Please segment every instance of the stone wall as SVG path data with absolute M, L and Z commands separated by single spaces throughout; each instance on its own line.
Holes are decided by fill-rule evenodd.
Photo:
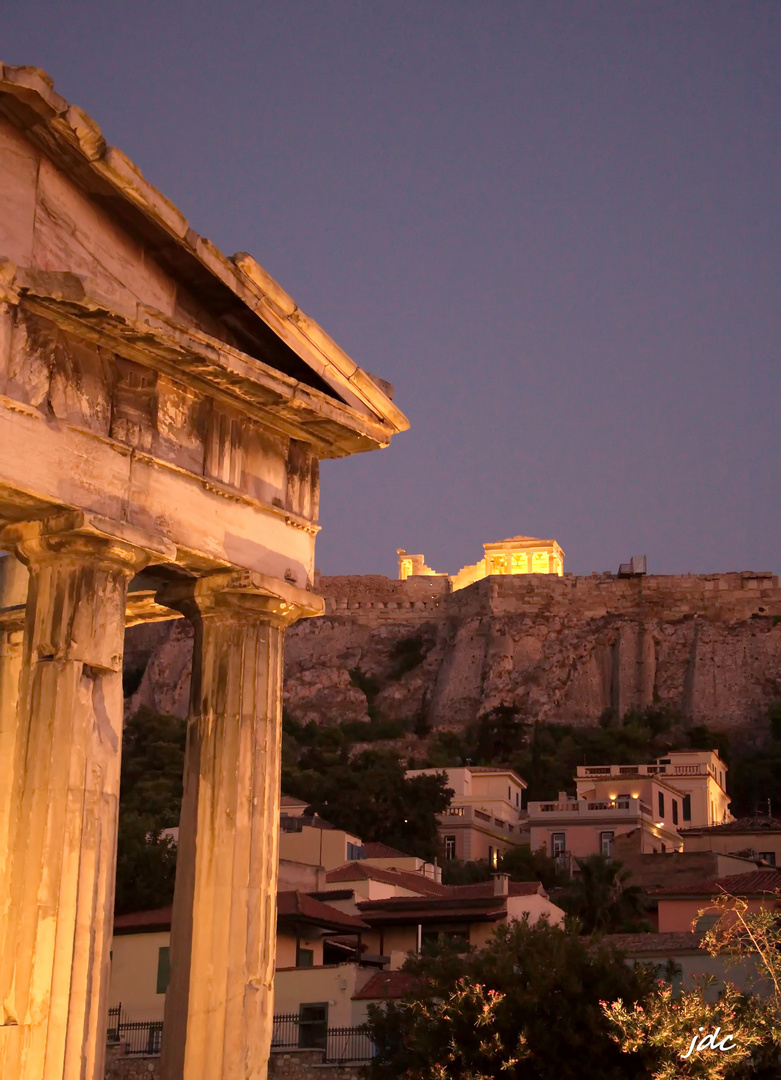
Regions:
M 160 1080 L 160 1055 L 151 1056 L 143 1055 L 126 1055 L 124 1044 L 109 1044 L 106 1053 L 105 1076 L 106 1080 Z
M 269 1080 L 365 1080 L 368 1070 L 365 1066 L 353 1064 L 323 1064 L 324 1051 L 320 1050 L 305 1050 L 287 1049 L 272 1052 L 269 1064 Z
M 269 1064 L 269 1080 L 365 1080 L 368 1071 L 365 1066 L 353 1064 L 327 1064 L 323 1062 L 324 1053 L 320 1050 L 288 1050 L 272 1052 Z M 127 1056 L 124 1052 L 124 1043 L 107 1047 L 105 1076 L 106 1080 L 160 1080 L 160 1056 L 135 1055 Z
M 665 702 L 681 710 L 690 723 L 741 729 L 761 723 L 770 701 L 781 696 L 781 587 L 772 573 L 745 573 L 636 577 L 552 575 L 493 576 L 453 593 L 444 578 L 410 578 L 403 582 L 375 575 L 321 578 L 317 585 L 326 602 L 326 615 L 297 624 L 286 636 L 285 705 L 291 715 L 302 721 L 368 720 L 368 707 L 388 718 L 419 718 L 433 728 L 461 728 L 497 705 L 515 705 L 531 720 L 595 724 L 607 707 L 622 715 L 629 708 Z M 170 627 L 166 641 L 149 648 L 147 667 L 128 709 L 143 703 L 183 715 L 187 702 L 189 630 L 184 623 Z M 134 644 L 135 658 L 144 652 Z

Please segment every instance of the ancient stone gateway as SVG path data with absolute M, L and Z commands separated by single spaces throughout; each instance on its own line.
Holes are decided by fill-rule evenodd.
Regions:
M 272 1018 L 280 736 L 281 642 L 286 625 L 324 609 L 311 587 L 318 506 L 318 461 L 386 445 L 408 423 L 390 399 L 390 387 L 359 369 L 248 255 L 224 256 L 113 147 L 87 115 L 61 98 L 41 70 L 0 66 L 0 546 L 9 554 L 0 561 L 0 1070 L 3 1080 L 97 1080 L 102 1076 L 113 899 L 122 713 L 123 636 L 126 622 L 183 616 L 195 623 L 196 639 L 163 1061 L 166 1080 L 245 1080 L 265 1077 Z

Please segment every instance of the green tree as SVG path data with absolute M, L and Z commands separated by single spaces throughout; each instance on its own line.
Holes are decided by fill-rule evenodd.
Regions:
M 622 868 L 622 864 L 601 854 L 576 859 L 579 871 L 565 890 L 557 896 L 557 902 L 569 914 L 578 919 L 582 932 L 587 934 L 635 931 L 652 929 L 645 919 L 645 906 L 641 888 L 627 884 L 631 874 Z
M 544 848 L 533 851 L 527 844 L 510 848 L 499 855 L 498 870 L 508 874 L 512 881 L 540 881 L 547 890 L 563 885 L 566 879 L 557 872 L 555 861 L 546 855 Z M 442 863 L 442 879 L 445 884 L 469 884 L 489 880 L 496 871 L 486 860 L 466 861 L 451 859 Z
M 475 726 L 470 730 L 469 735 L 473 748 L 472 754 L 476 763 L 488 764 L 509 763 L 517 751 L 524 736 L 524 725 L 519 716 L 519 710 L 515 707 L 503 705 L 495 708 L 483 715 Z
M 116 895 L 115 907 L 118 913 L 158 908 L 169 904 L 173 897 L 176 857 L 176 846 L 170 838 L 160 836 L 162 829 L 178 825 L 181 806 L 186 726 L 184 720 L 142 708 L 126 722 L 123 737 L 118 832 Z
M 394 753 L 371 749 L 351 757 L 333 755 L 321 770 L 296 768 L 283 770 L 283 787 L 287 793 L 307 800 L 317 813 L 334 825 L 369 841 L 383 841 L 404 851 L 432 861 L 439 853 L 436 816 L 448 806 L 453 793 L 447 786 L 445 773 L 406 778 L 404 767 Z
M 176 845 L 172 838 L 161 835 L 148 817 L 131 812 L 123 815 L 120 820 L 117 866 L 115 908 L 117 914 L 156 909 L 172 903 L 174 890 L 176 863 Z
M 640 1080 L 647 1077 L 648 1053 L 624 1054 L 611 1036 L 612 1025 L 600 1007 L 600 1001 L 621 999 L 632 1004 L 643 1001 L 652 991 L 655 975 L 648 966 L 626 966 L 620 954 L 598 942 L 587 948 L 576 935 L 543 922 L 533 926 L 526 920 L 499 927 L 482 952 L 450 944 L 408 960 L 405 967 L 414 981 L 404 1000 L 370 1009 L 370 1026 L 378 1053 L 372 1064 L 371 1080 L 387 1080 L 478 1076 L 483 1080 L 583 1080 L 585 1075 L 603 1080 Z M 476 1009 L 485 1006 L 486 1024 L 475 1030 Z M 469 999 L 459 997 L 467 987 L 478 988 Z

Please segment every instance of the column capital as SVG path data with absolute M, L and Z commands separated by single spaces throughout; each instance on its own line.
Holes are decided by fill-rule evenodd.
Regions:
M 134 525 L 78 510 L 62 512 L 46 518 L 13 523 L 0 529 L 0 547 L 14 552 L 21 561 L 28 565 L 69 557 L 79 560 L 109 563 L 131 576 L 150 562 L 167 562 L 174 559 L 176 552 L 175 545 L 162 536 L 152 534 Z
M 180 611 L 191 621 L 195 622 L 212 617 L 258 619 L 283 629 L 298 619 L 322 615 L 325 607 L 323 597 L 257 571 L 242 569 L 235 570 L 227 569 L 194 579 L 167 584 L 156 593 L 156 603 Z

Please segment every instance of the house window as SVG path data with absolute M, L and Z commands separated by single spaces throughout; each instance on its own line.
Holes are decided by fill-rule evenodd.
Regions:
M 699 915 L 695 924 L 695 930 L 703 932 L 710 930 L 715 925 L 719 918 L 719 913 L 704 913 Z
M 602 831 L 600 834 L 600 854 L 609 857 L 612 855 L 612 848 L 614 836 L 614 831 Z
M 451 860 L 456 858 L 456 835 L 446 835 L 444 839 L 445 858 Z
M 170 954 L 169 947 L 160 947 L 158 950 L 158 961 L 156 991 L 157 994 L 165 994 L 170 980 Z
M 520 806 L 519 805 L 519 794 L 520 793 L 516 792 L 515 799 L 516 807 Z
M 682 815 L 684 821 L 691 821 L 691 794 L 687 794 L 683 796 L 682 803 Z
M 511 801 L 511 789 L 509 785 L 508 788 L 508 801 Z
M 551 856 L 554 857 L 561 855 L 565 852 L 565 833 L 551 833 Z
M 299 1008 L 299 1048 L 313 1049 L 312 1048 L 326 1049 L 327 1039 L 328 1002 L 301 1004 Z
M 366 858 L 365 849 L 363 845 L 355 844 L 351 842 L 347 842 L 347 861 L 358 861 Z
M 313 967 L 314 952 L 313 949 L 305 948 L 301 948 L 300 945 L 297 949 L 296 958 L 296 967 Z
M 450 941 L 462 941 L 469 942 L 469 930 L 447 930 L 425 929 L 421 933 L 421 945 L 424 947 L 429 946 L 434 946 L 441 942 Z
M 658 792 L 658 806 L 659 818 L 663 820 L 665 813 L 665 809 L 664 796 L 663 792 Z
M 679 811 L 678 802 L 675 798 L 672 801 L 672 820 L 674 825 L 677 825 L 679 822 Z
M 768 851 L 766 852 L 759 852 L 758 855 L 759 858 L 764 860 L 775 867 L 776 863 L 776 853 L 772 851 Z
M 498 865 L 498 857 L 499 853 L 498 848 L 494 848 L 493 846 L 488 846 L 488 860 L 489 866 L 493 869 L 497 869 Z

